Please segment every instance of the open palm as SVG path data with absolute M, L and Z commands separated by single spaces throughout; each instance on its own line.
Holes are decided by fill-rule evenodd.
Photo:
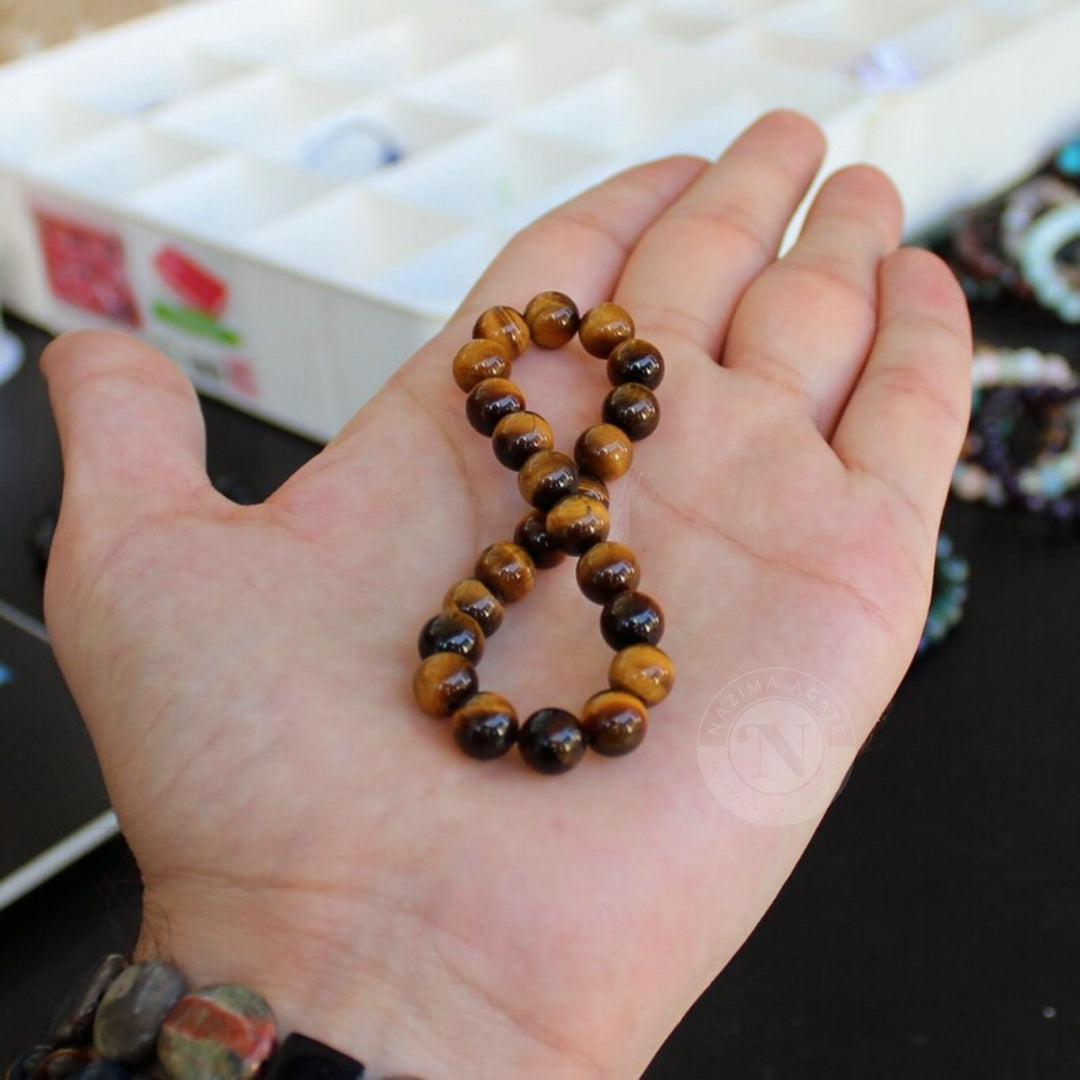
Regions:
M 196 981 L 248 980 L 274 1002 L 282 1021 L 356 1053 L 379 1075 L 618 1077 L 637 1075 L 686 1009 L 749 934 L 807 843 L 816 820 L 765 827 L 730 809 L 706 784 L 698 767 L 698 727 L 717 691 L 743 673 L 770 667 L 801 671 L 831 687 L 855 724 L 846 764 L 887 704 L 912 657 L 927 607 L 937 525 L 967 416 L 969 333 L 963 299 L 944 267 L 924 252 L 898 250 L 900 205 L 888 181 L 870 168 L 846 169 L 825 183 L 790 254 L 774 258 L 786 224 L 821 162 L 821 134 L 805 119 L 783 112 L 763 118 L 714 165 L 678 158 L 626 172 L 545 218 L 511 242 L 446 329 L 407 364 L 326 449 L 261 506 L 236 507 L 211 490 L 203 468 L 202 429 L 192 390 L 170 363 L 139 342 L 113 334 L 71 334 L 51 346 L 44 363 L 65 452 L 65 496 L 47 584 L 47 616 L 62 666 L 95 740 L 118 816 L 145 875 L 147 915 L 141 951 L 171 953 Z M 490 763 L 468 760 L 410 698 L 417 630 L 488 542 L 509 537 L 524 508 L 512 476 L 468 425 L 448 365 L 479 311 L 495 302 L 518 306 L 548 287 L 570 293 L 582 308 L 614 297 L 667 357 L 659 432 L 635 446 L 634 468 L 612 487 L 612 534 L 640 555 L 643 589 L 664 605 L 677 688 L 652 714 L 645 744 L 627 759 L 591 758 L 556 780 L 532 773 L 513 755 Z M 488 643 L 480 679 L 526 713 L 548 704 L 575 710 L 605 683 L 610 652 L 597 631 L 598 608 L 583 599 L 567 566 L 545 572 Z M 573 346 L 554 354 L 530 350 L 513 374 L 567 451 L 606 393 L 605 366 Z

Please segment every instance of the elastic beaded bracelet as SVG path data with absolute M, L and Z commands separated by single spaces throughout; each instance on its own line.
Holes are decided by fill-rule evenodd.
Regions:
M 1060 255 L 1080 237 L 1080 198 L 1070 202 L 1059 205 L 1035 219 L 1025 232 L 1021 247 L 1020 264 L 1023 275 L 1038 299 L 1044 306 L 1054 311 L 1066 323 L 1080 323 L 1080 272 L 1067 266 Z
M 955 552 L 952 539 L 946 533 L 940 533 L 937 543 L 932 597 L 925 625 L 917 649 L 917 656 L 933 646 L 941 643 L 962 619 L 968 592 L 967 584 L 970 572 L 967 560 Z

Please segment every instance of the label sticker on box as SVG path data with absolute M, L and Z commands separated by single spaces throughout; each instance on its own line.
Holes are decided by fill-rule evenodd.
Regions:
M 152 264 L 159 280 L 168 290 L 169 298 L 155 300 L 151 307 L 154 316 L 169 328 L 228 347 L 237 347 L 243 343 L 242 334 L 222 321 L 231 296 L 228 283 L 189 254 L 172 245 L 165 245 L 153 256 Z

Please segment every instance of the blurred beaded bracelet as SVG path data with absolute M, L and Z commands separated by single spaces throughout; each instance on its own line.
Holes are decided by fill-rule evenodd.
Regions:
M 955 552 L 952 539 L 946 533 L 940 533 L 937 542 L 932 597 L 925 625 L 917 649 L 917 655 L 921 655 L 928 649 L 942 642 L 961 620 L 967 596 L 967 584 L 969 576 L 969 565 L 966 559 Z

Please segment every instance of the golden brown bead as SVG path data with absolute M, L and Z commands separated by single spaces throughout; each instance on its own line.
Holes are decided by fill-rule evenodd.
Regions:
M 599 604 L 605 604 L 612 598 L 620 593 L 635 589 L 640 581 L 641 572 L 637 559 L 631 549 L 617 542 L 605 541 L 592 547 L 581 556 L 576 568 L 577 581 L 582 592 L 589 600 Z
M 665 624 L 662 611 L 658 603 L 646 594 L 634 591 L 626 591 L 616 595 L 607 601 L 601 614 L 600 625 L 602 636 L 611 648 L 618 650 L 636 643 L 658 644 L 663 634 Z
M 479 624 L 473 619 L 459 610 L 451 609 L 442 612 L 428 620 L 421 629 L 418 641 L 418 651 L 422 659 L 435 653 L 446 652 L 458 653 L 474 663 L 478 663 L 483 654 L 484 640 Z
M 512 747 L 518 736 L 518 721 L 516 713 L 511 704 L 501 695 L 482 691 L 470 698 L 455 711 L 450 720 L 451 729 L 458 746 L 472 757 L 483 760 L 493 759 L 504 754 Z
M 501 624 L 504 616 L 504 607 L 497 597 L 481 582 L 473 577 L 458 582 L 449 589 L 443 599 L 443 608 L 454 608 L 463 612 L 477 622 L 486 638 L 495 633 Z
M 559 501 L 547 514 L 545 527 L 553 545 L 569 554 L 581 555 L 594 545 L 606 539 L 610 526 L 608 511 L 601 503 L 584 495 L 574 494 Z
M 637 441 L 650 435 L 657 427 L 659 420 L 659 404 L 654 394 L 645 386 L 634 383 L 626 383 L 617 387 L 608 394 L 603 403 L 602 412 L 603 420 L 620 428 L 633 440 Z
M 497 341 L 482 339 L 475 339 L 468 342 L 459 349 L 453 360 L 452 369 L 454 380 L 463 391 L 468 392 L 485 379 L 490 378 L 508 378 L 511 371 L 511 356 L 506 346 Z
M 414 695 L 422 710 L 432 716 L 440 717 L 449 715 L 478 690 L 479 683 L 475 666 L 458 653 L 439 652 L 426 657 L 419 666 L 413 680 Z
M 609 422 L 588 427 L 579 437 L 574 447 L 574 457 L 580 471 L 594 475 L 605 481 L 619 478 L 630 468 L 633 452 L 630 440 L 623 430 Z
M 473 327 L 473 338 L 498 341 L 507 348 L 512 359 L 520 356 L 529 345 L 529 329 L 522 315 L 512 307 L 504 306 L 495 306 L 481 313 Z
M 544 450 L 532 455 L 521 468 L 518 474 L 518 487 L 525 500 L 538 509 L 546 511 L 562 498 L 576 491 L 579 477 L 578 470 L 573 460 L 563 453 L 552 450 Z
M 534 297 L 526 307 L 524 315 L 533 342 L 542 348 L 555 349 L 565 346 L 577 332 L 580 321 L 579 311 L 574 301 L 560 291 L 545 291 Z
M 518 544 L 507 541 L 500 541 L 490 545 L 479 555 L 473 575 L 490 589 L 502 603 L 511 603 L 520 600 L 531 590 L 535 582 L 535 567 L 528 552 Z
M 674 683 L 674 666 L 668 656 L 655 646 L 644 644 L 635 644 L 621 650 L 613 657 L 609 670 L 609 683 L 612 689 L 624 691 L 633 695 L 649 706 L 656 705 L 667 697 Z
M 609 355 L 607 365 L 607 375 L 613 386 L 634 382 L 654 390 L 661 384 L 664 374 L 664 360 L 658 349 L 649 342 L 642 339 L 633 338 L 619 344 Z
M 592 355 L 606 359 L 620 343 L 634 337 L 635 328 L 631 316 L 620 306 L 609 301 L 593 307 L 582 317 L 578 333 L 582 346 Z
M 583 708 L 580 721 L 588 744 L 597 752 L 606 756 L 620 756 L 630 752 L 640 744 L 646 734 L 648 718 L 647 711 L 641 700 L 631 694 L 621 691 L 606 690 L 594 695 L 588 700 Z
M 579 479 L 577 493 L 593 498 L 600 502 L 606 507 L 610 507 L 610 496 L 606 485 L 603 480 L 593 476 L 581 473 Z
M 514 470 L 520 469 L 532 454 L 544 450 L 553 449 L 554 437 L 552 429 L 546 420 L 538 414 L 527 411 L 509 413 L 497 423 L 492 436 L 492 444 L 496 458 L 505 466 Z
M 514 541 L 528 552 L 536 567 L 540 569 L 549 569 L 558 565 L 565 559 L 565 554 L 554 546 L 546 530 L 546 513 L 539 510 L 532 510 L 519 521 L 514 531 Z
M 492 435 L 499 421 L 508 415 L 525 409 L 525 398 L 519 387 L 509 380 L 502 378 L 488 378 L 475 385 L 466 398 L 466 415 L 472 427 L 481 434 L 488 436 Z

